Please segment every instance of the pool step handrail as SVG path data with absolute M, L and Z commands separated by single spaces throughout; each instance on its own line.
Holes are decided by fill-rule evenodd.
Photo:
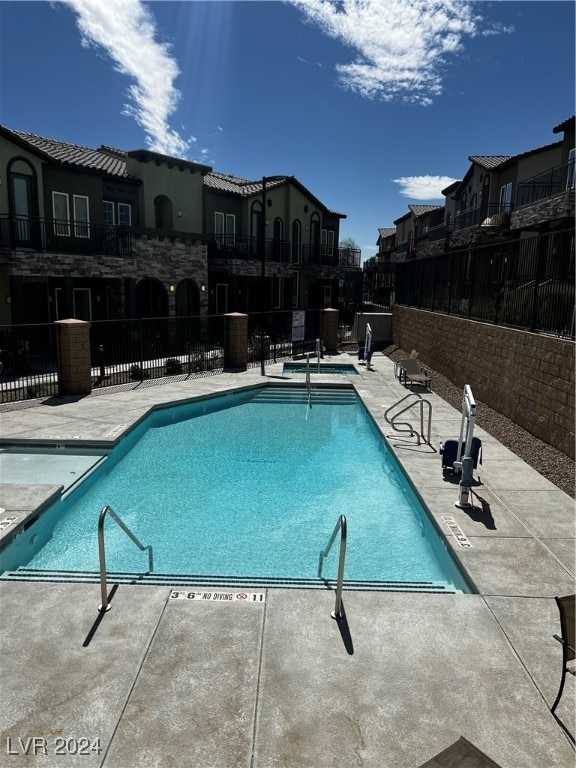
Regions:
M 414 392 L 410 392 L 387 409 L 384 414 L 385 420 L 391 425 L 393 429 L 400 433 L 409 433 L 410 437 L 417 436 L 419 446 L 421 443 L 421 439 L 430 446 L 432 406 L 431 403 L 419 394 Z M 420 412 L 420 432 L 416 431 L 410 422 L 398 422 L 397 419 L 415 406 L 419 406 Z M 428 420 L 426 436 L 424 432 L 424 407 L 426 404 L 428 411 Z M 407 400 L 413 400 L 402 409 L 391 416 L 391 412 Z M 400 429 L 400 427 L 406 427 L 409 429 Z
M 110 506 L 106 505 L 101 510 L 98 521 L 98 539 L 101 595 L 101 603 L 97 609 L 101 612 L 107 612 L 111 607 L 108 598 L 106 571 L 106 565 L 104 535 L 104 524 L 106 516 L 109 515 L 138 547 L 142 551 L 148 551 L 149 567 L 148 573 L 153 572 L 153 551 L 151 545 L 144 546 L 114 511 Z
M 308 394 L 308 407 L 311 407 L 311 389 L 310 366 L 310 353 L 306 353 L 306 386 Z
M 340 533 L 340 545 L 339 562 L 336 593 L 335 608 L 331 614 L 332 618 L 339 619 L 343 619 L 342 598 L 342 593 L 346 551 L 347 535 L 347 524 L 345 515 L 341 515 L 334 529 L 327 545 L 323 552 L 320 553 L 318 571 L 318 577 L 322 579 L 322 571 L 324 560 L 328 555 L 339 531 Z
M 317 372 L 320 373 L 321 366 L 320 362 L 322 355 L 322 348 L 321 339 L 317 337 L 316 341 L 316 345 L 317 367 Z

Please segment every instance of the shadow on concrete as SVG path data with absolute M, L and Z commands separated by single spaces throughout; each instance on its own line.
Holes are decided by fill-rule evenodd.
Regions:
M 336 619 L 343 643 L 346 650 L 349 655 L 354 655 L 354 650 L 353 643 L 344 607 L 343 600 L 341 606 L 341 615 L 336 617 Z
M 88 647 L 90 644 L 106 613 L 105 611 L 99 611 L 98 615 L 86 637 L 83 643 L 82 642 L 82 647 Z M 111 589 L 108 595 L 108 602 L 111 604 L 114 596 L 118 588 L 118 584 L 114 584 Z
M 482 497 L 472 491 L 471 496 L 475 497 L 480 502 L 480 506 L 475 505 L 467 509 L 462 509 L 473 521 L 481 523 L 489 530 L 497 530 L 491 510 L 490 504 Z

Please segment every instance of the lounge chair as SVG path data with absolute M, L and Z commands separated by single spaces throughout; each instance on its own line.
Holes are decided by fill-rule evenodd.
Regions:
M 576 642 L 575 613 L 576 595 L 567 595 L 569 596 L 555 598 L 560 614 L 560 618 L 561 636 L 553 635 L 554 639 L 561 643 L 563 651 L 562 664 L 562 675 L 559 690 L 555 701 L 551 708 L 553 714 L 562 696 L 567 672 L 576 675 Z
M 396 366 L 397 375 L 401 383 L 405 385 L 409 384 L 412 390 L 415 383 L 429 388 L 431 379 L 427 374 L 426 369 L 414 358 L 406 358 L 397 361 Z

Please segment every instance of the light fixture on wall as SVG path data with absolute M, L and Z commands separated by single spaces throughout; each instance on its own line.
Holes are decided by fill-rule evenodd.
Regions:
M 201 286 L 201 292 L 205 292 L 206 291 L 206 287 L 203 283 Z
M 11 304 L 11 297 L 10 295 L 6 295 L 6 304 L 9 305 Z
M 182 216 L 182 212 L 183 211 L 179 210 L 177 212 L 177 217 L 181 217 Z
M 170 283 L 169 288 L 170 293 L 174 293 L 175 291 L 175 285 Z

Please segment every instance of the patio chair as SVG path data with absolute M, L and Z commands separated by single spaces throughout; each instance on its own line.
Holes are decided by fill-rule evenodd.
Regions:
M 427 374 L 426 369 L 421 365 L 417 359 L 413 358 L 400 359 L 396 364 L 396 369 L 398 377 L 401 383 L 405 385 L 409 383 L 412 390 L 415 383 L 420 384 L 426 387 L 430 387 L 431 378 Z
M 575 611 L 576 595 L 572 594 L 564 597 L 555 597 L 560 615 L 561 636 L 553 635 L 554 639 L 561 643 L 563 651 L 562 662 L 562 675 L 559 690 L 556 699 L 551 708 L 551 712 L 554 713 L 562 695 L 566 678 L 566 674 L 569 673 L 576 676 L 576 652 L 575 648 L 576 644 Z

